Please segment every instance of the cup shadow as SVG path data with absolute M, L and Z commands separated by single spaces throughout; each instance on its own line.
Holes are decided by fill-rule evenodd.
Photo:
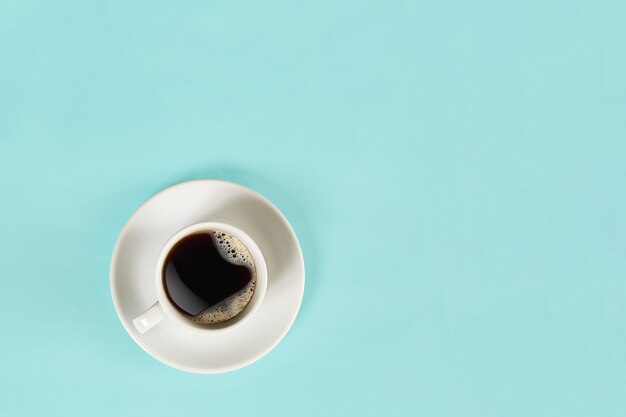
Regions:
M 305 263 L 306 287 L 299 315 L 306 317 L 312 303 L 319 294 L 322 262 L 319 258 L 318 241 L 309 217 L 310 209 L 306 209 L 306 201 L 311 198 L 310 190 L 304 185 L 299 189 L 286 188 L 259 172 L 230 166 L 213 166 L 215 167 L 194 169 L 175 178 L 168 186 L 182 182 L 200 179 L 219 179 L 244 185 L 258 192 L 267 198 L 284 214 L 297 236 L 302 250 Z M 246 231 L 255 231 L 250 234 L 265 255 L 269 270 L 273 271 L 274 279 L 289 279 L 283 272 L 298 256 L 295 248 L 289 244 L 290 237 L 281 220 L 275 214 L 271 206 L 264 201 L 246 195 L 235 200 L 226 201 L 216 210 L 219 216 L 238 218 L 236 226 Z M 282 282 L 273 282 L 278 287 L 282 286 Z M 204 221 L 216 220 L 208 217 Z

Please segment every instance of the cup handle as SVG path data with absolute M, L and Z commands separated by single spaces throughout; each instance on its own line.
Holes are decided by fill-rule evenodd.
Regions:
M 166 316 L 158 300 L 150 307 L 144 312 L 133 320 L 133 323 L 135 327 L 141 334 L 145 333 L 153 327 L 161 322 Z

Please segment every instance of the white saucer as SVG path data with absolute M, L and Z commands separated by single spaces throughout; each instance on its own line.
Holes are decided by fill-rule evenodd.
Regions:
M 165 364 L 184 371 L 199 373 L 219 373 L 241 368 L 261 358 L 277 345 L 289 330 L 299 310 L 304 290 L 304 264 L 302 254 L 296 235 L 282 213 L 271 203 L 258 193 L 238 184 L 217 180 L 196 180 L 175 185 L 160 192 L 144 203 L 127 222 L 118 238 L 113 253 L 110 272 L 111 293 L 117 313 L 127 332 L 146 352 Z M 188 225 L 207 221 L 227 222 L 244 230 L 258 245 L 265 257 L 268 271 L 268 282 L 266 295 L 258 311 L 242 326 L 223 332 L 200 332 L 184 328 L 168 318 L 146 333 L 141 335 L 132 324 L 133 319 L 153 304 L 157 298 L 154 279 L 155 264 L 162 247 L 171 236 Z

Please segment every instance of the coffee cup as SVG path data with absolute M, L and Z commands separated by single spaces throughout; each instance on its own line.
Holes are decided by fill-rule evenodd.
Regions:
M 156 295 L 156 301 L 133 320 L 133 324 L 140 333 L 145 333 L 166 319 L 174 320 L 178 325 L 191 327 L 204 332 L 224 331 L 238 327 L 245 323 L 259 308 L 265 295 L 267 286 L 267 267 L 262 252 L 251 237 L 234 225 L 221 222 L 203 222 L 188 226 L 173 235 L 164 245 L 156 262 L 154 276 Z

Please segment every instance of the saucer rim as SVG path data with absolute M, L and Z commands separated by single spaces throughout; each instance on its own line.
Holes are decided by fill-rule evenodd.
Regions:
M 306 283 L 304 258 L 300 243 L 292 226 L 282 212 L 268 199 L 257 191 L 243 185 L 230 181 L 218 179 L 196 179 L 177 183 L 161 190 L 147 198 L 132 214 L 124 224 L 116 240 L 111 257 L 109 272 L 110 291 L 115 310 L 119 320 L 130 337 L 148 354 L 162 363 L 176 369 L 197 374 L 216 374 L 228 372 L 243 368 L 257 361 L 269 353 L 282 341 L 293 325 L 301 307 Z M 291 235 L 297 249 L 299 261 L 297 276 L 301 277 L 302 284 L 297 305 L 290 319 L 282 328 L 275 338 L 273 342 L 245 360 L 227 366 L 206 368 L 198 367 L 192 367 L 166 357 L 162 355 L 143 343 L 133 333 L 122 317 L 117 295 L 118 290 L 115 281 L 115 271 L 119 257 L 120 246 L 133 222 L 143 208 L 151 201 L 160 195 L 173 189 L 193 184 L 194 183 L 201 183 L 209 185 L 221 183 L 252 195 L 268 204 L 286 227 Z

